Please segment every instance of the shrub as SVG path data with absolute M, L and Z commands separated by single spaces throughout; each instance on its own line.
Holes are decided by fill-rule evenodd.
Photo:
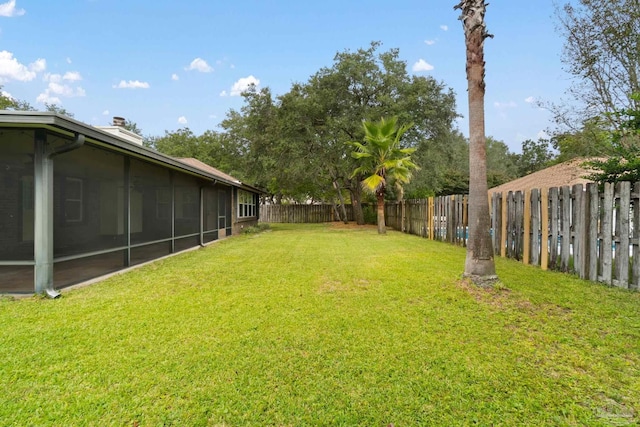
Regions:
M 259 223 L 254 226 L 246 227 L 242 229 L 242 233 L 245 234 L 256 234 L 265 231 L 270 230 L 270 224 L 266 223 Z

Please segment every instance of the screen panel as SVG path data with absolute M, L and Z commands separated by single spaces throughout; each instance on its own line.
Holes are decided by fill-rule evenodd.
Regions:
M 29 130 L 0 129 L 0 260 L 9 261 L 20 260 L 25 261 L 34 259 L 34 163 L 33 159 L 34 149 L 34 132 Z M 33 281 L 30 288 L 33 290 Z
M 110 253 L 98 255 L 67 261 L 58 262 L 54 263 L 54 287 L 59 289 L 104 275 L 113 272 L 117 271 L 125 267 L 125 251 L 115 251 Z
M 0 266 L 0 293 L 34 293 L 34 266 Z
M 167 242 L 162 242 L 143 246 L 134 248 L 131 249 L 131 265 L 135 265 L 168 255 L 171 253 L 171 241 Z
M 54 258 L 116 248 L 126 245 L 126 212 L 124 180 L 124 156 L 90 145 L 85 145 L 77 149 L 55 157 L 54 170 Z M 47 136 L 51 141 L 62 138 Z
M 171 175 L 170 171 L 157 165 L 135 159 L 132 159 L 130 168 L 131 180 L 131 209 L 131 219 L 130 223 L 132 244 L 156 241 L 171 237 L 172 197 Z

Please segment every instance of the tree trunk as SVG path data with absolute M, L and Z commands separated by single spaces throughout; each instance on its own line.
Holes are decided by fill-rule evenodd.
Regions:
M 346 210 L 344 198 L 342 194 L 341 189 L 336 179 L 335 181 L 334 179 L 333 184 L 335 189 L 336 189 L 339 199 L 342 212 L 341 219 L 344 223 L 345 224 L 349 223 L 348 222 L 348 218 Z
M 384 191 L 377 191 L 377 222 L 378 234 L 386 234 L 385 213 L 384 211 L 385 207 L 384 195 Z
M 465 265 L 464 276 L 470 278 L 478 285 L 490 284 L 496 280 L 495 267 L 490 231 L 491 226 L 488 199 L 488 190 L 486 168 L 486 142 L 485 135 L 484 102 L 485 87 L 484 78 L 485 68 L 483 46 L 485 38 L 489 36 L 486 31 L 484 20 L 484 16 L 486 5 L 483 0 L 464 0 L 457 6 L 462 9 L 462 19 L 465 32 L 467 63 L 466 68 L 468 83 L 469 117 L 469 135 L 470 141 L 469 150 L 470 172 L 469 201 L 469 235 Z
M 352 180 L 349 190 L 351 194 L 351 199 L 354 219 L 358 225 L 364 225 L 365 221 L 361 203 L 362 195 L 362 190 L 360 182 L 356 180 Z

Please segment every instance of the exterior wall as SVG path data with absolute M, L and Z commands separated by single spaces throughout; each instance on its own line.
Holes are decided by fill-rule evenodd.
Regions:
M 257 225 L 259 220 L 259 194 L 245 190 L 242 190 L 235 188 L 233 192 L 233 218 L 234 218 L 232 230 L 232 235 L 237 235 L 241 233 L 244 228 Z M 252 195 L 255 208 L 255 215 L 244 216 L 244 212 L 241 214 L 239 203 L 240 199 L 239 194 L 241 192 L 249 193 Z

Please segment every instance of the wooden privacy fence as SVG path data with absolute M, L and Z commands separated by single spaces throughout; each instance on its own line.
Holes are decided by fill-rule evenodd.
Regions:
M 637 189 L 632 191 L 629 181 L 616 184 L 605 184 L 601 192 L 596 184 L 524 191 L 494 193 L 490 198 L 492 225 L 491 233 L 495 255 L 521 260 L 525 264 L 537 265 L 542 268 L 574 273 L 585 279 L 609 284 L 628 289 L 638 290 L 640 282 L 640 244 L 637 231 L 640 226 L 640 193 Z M 466 196 L 457 195 L 392 203 L 386 205 L 387 225 L 396 229 L 428 238 L 462 245 L 466 245 L 468 208 Z
M 260 205 L 260 222 L 273 223 L 315 223 L 330 222 L 340 220 L 336 214 L 334 206 L 329 204 L 315 205 L 308 205 Z M 353 211 L 351 205 L 346 205 L 347 216 L 350 221 L 353 221 Z

